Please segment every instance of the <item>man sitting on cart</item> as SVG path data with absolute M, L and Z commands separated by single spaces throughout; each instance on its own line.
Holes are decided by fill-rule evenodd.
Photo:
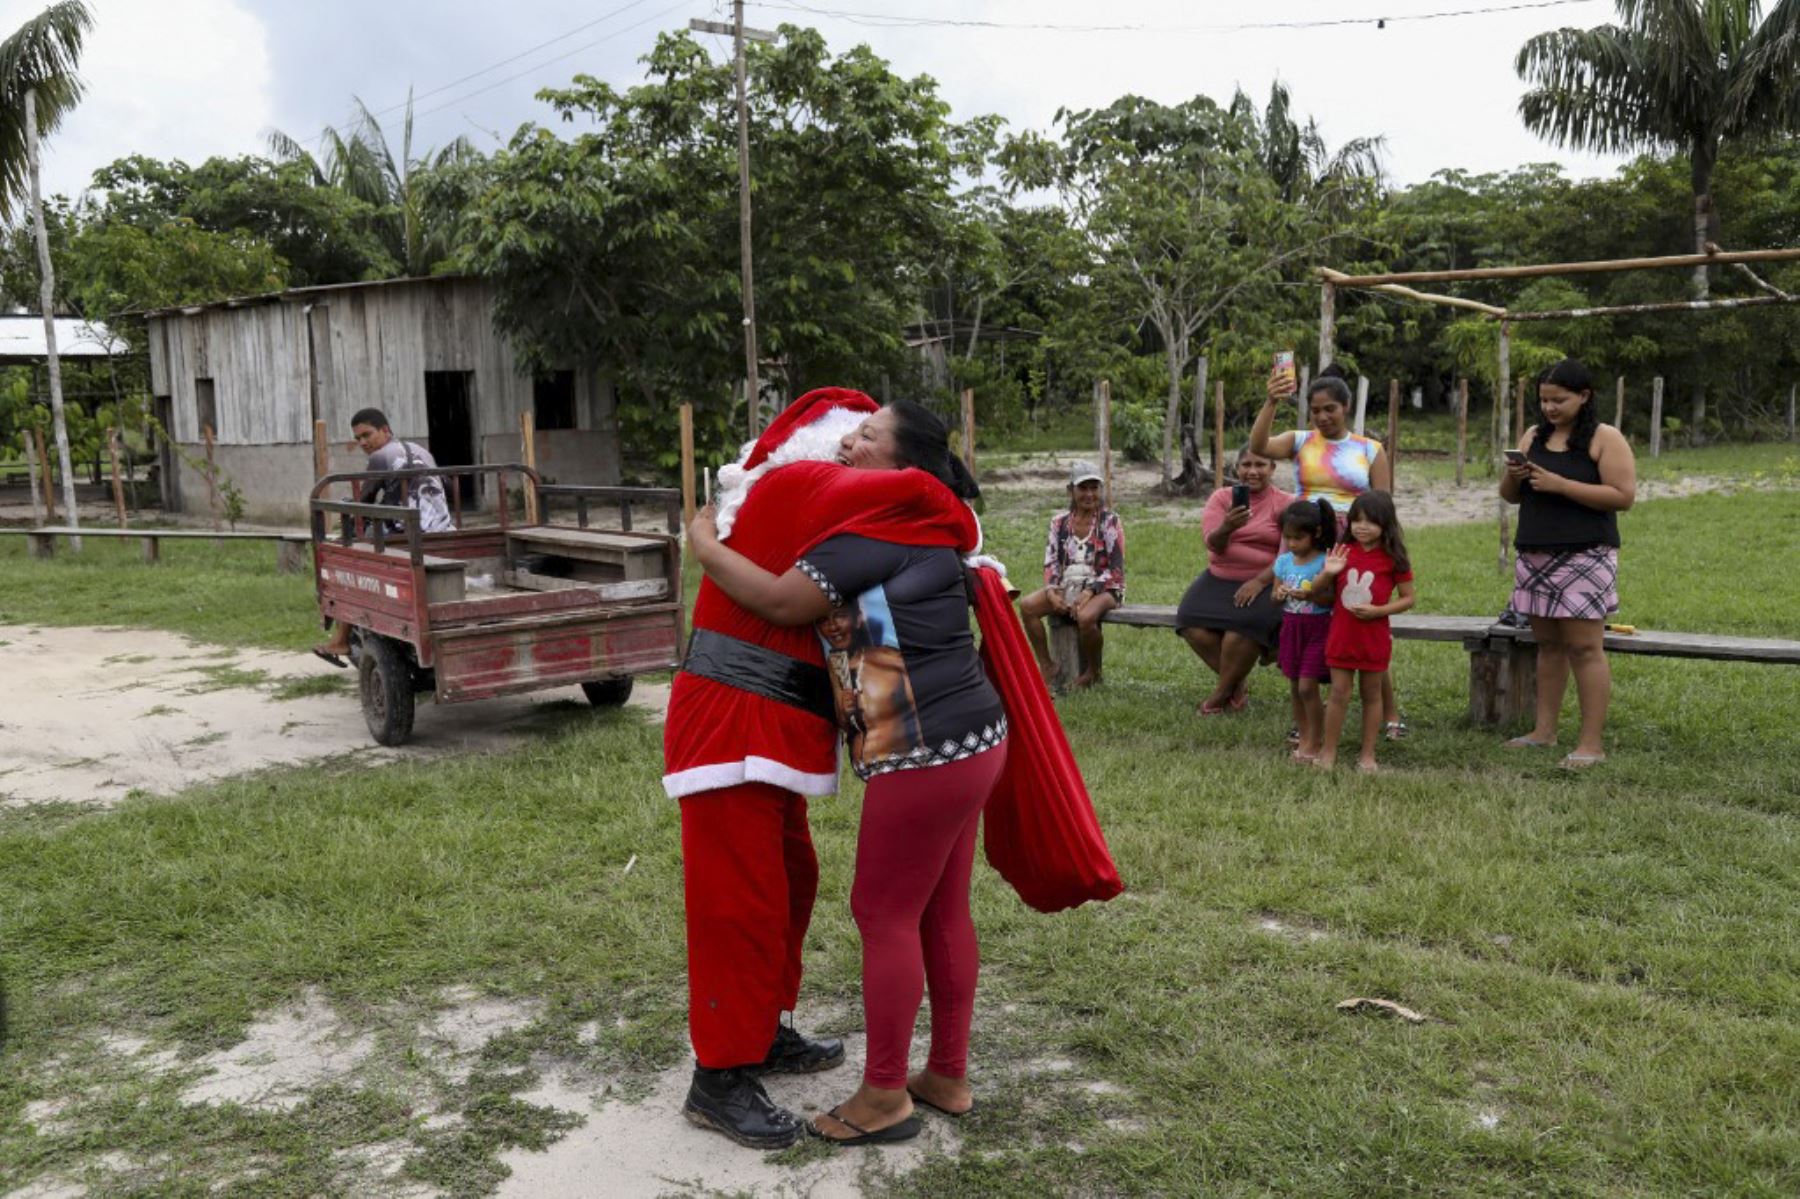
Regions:
M 448 509 L 445 487 L 441 476 L 433 475 L 404 479 L 386 477 L 389 472 L 437 467 L 435 460 L 426 448 L 395 437 L 383 411 L 365 407 L 354 414 L 350 422 L 356 443 L 368 457 L 367 472 L 375 477 L 359 486 L 358 502 L 412 507 L 419 511 L 422 532 L 454 531 L 455 526 Z M 312 649 L 314 654 L 340 668 L 348 668 L 350 626 L 337 622 L 328 641 Z

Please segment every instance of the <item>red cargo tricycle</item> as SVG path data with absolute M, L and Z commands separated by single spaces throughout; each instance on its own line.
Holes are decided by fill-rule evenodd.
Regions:
M 348 624 L 364 714 L 372 737 L 383 745 L 400 745 L 412 735 L 416 693 L 432 691 L 438 703 L 458 703 L 577 684 L 600 707 L 625 703 L 638 674 L 669 671 L 679 666 L 683 631 L 678 492 L 666 489 L 545 485 L 529 466 L 509 464 L 326 475 L 316 482 L 309 498 L 316 584 L 321 616 Z M 416 508 L 325 498 L 332 484 L 411 479 L 438 475 L 456 503 L 457 530 L 424 534 Z M 461 498 L 468 478 L 491 478 L 497 488 L 496 524 L 462 527 Z M 634 529 L 634 509 L 660 509 L 667 521 L 666 534 Z M 572 502 L 575 524 L 550 523 L 550 504 Z M 514 498 L 522 499 L 525 518 L 517 522 L 510 511 Z M 596 527 L 596 515 L 617 527 Z

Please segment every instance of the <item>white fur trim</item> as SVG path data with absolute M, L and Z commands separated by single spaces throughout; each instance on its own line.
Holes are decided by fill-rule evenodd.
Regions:
M 832 407 L 811 423 L 796 430 L 756 468 L 746 471 L 743 465 L 755 447 L 755 443 L 745 447 L 737 462 L 720 468 L 718 473 L 719 493 L 717 499 L 716 526 L 720 540 L 729 538 L 737 515 L 752 485 L 765 474 L 780 466 L 799 461 L 833 461 L 838 456 L 841 440 L 868 419 L 866 414 L 841 407 Z
M 666 795 L 673 799 L 747 783 L 765 783 L 802 795 L 814 797 L 834 795 L 837 790 L 837 771 L 827 774 L 807 773 L 772 759 L 752 755 L 742 761 L 703 765 L 663 776 Z

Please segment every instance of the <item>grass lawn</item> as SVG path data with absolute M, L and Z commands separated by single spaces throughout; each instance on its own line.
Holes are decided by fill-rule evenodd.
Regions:
M 1129 890 L 1113 903 L 1047 918 L 1024 909 L 991 871 L 976 874 L 984 972 L 973 1055 L 983 1110 L 960 1126 L 962 1149 L 891 1185 L 904 1194 L 1794 1195 L 1800 1177 L 1800 671 L 1618 658 L 1607 766 L 1572 776 L 1465 723 L 1467 658 L 1454 646 L 1401 643 L 1395 674 L 1415 737 L 1385 750 L 1386 775 L 1322 777 L 1284 762 L 1285 683 L 1259 671 L 1245 716 L 1197 720 L 1202 669 L 1171 634 L 1121 628 L 1110 633 L 1106 687 L 1060 705 Z M 71 1175 L 117 1193 L 354 1194 L 340 1150 L 403 1141 L 413 1177 L 461 1194 L 492 1187 L 497 1146 L 542 1143 L 565 1121 L 518 1099 L 546 1060 L 577 1061 L 630 1081 L 685 1057 L 677 815 L 657 787 L 659 731 L 631 712 L 571 710 L 559 731 L 512 754 L 366 769 L 349 762 L 244 778 L 95 815 L 55 806 L 0 813 L 0 980 L 8 998 L 0 1074 L 0 1181 Z M 1780 491 L 1646 503 L 1624 518 L 1623 619 L 1646 626 L 1793 637 L 1800 493 Z M 264 551 L 173 550 L 155 571 L 96 546 L 81 561 L 27 562 L 0 541 L 0 620 L 145 623 L 233 642 L 303 646 L 314 629 L 306 580 L 273 576 Z M 252 1019 L 312 985 L 375 1040 L 379 1064 L 286 1113 L 182 1104 L 182 1073 L 147 1073 L 103 1050 L 103 1036 L 129 1034 L 191 1056 L 235 1041 Z M 859 787 L 813 806 L 824 880 L 809 958 L 808 1003 L 854 1002 L 859 948 L 846 910 Z M 542 1001 L 534 1023 L 492 1043 L 468 1079 L 442 1079 L 419 1062 L 412 1030 L 443 987 Z M 1423 611 L 1497 612 L 1506 595 L 1486 526 L 1423 529 L 1411 539 Z M 1173 603 L 1201 563 L 1198 529 L 1127 512 L 1132 600 Z M 1042 519 L 994 521 L 989 540 L 1027 581 L 1042 545 Z M 1335 1002 L 1356 994 L 1392 998 L 1430 1017 L 1419 1026 L 1337 1013 Z M 51 1127 L 27 1126 L 27 1104 L 68 1101 Z

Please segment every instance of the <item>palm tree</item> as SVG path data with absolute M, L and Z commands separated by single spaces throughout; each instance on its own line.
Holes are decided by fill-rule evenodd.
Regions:
M 440 149 L 413 157 L 413 105 L 409 90 L 399 156 L 395 157 L 377 120 L 360 99 L 353 97 L 358 113 L 348 135 L 328 125 L 321 134 L 321 155 L 315 156 L 304 144 L 278 130 L 269 135 L 270 150 L 279 161 L 307 163 L 317 186 L 337 188 L 373 206 L 381 215 L 380 236 L 407 276 L 425 275 L 450 252 L 448 228 L 427 210 L 423 180 L 429 172 L 467 163 L 480 156 L 467 137 L 458 137 Z
M 1688 155 L 1690 167 L 1695 253 L 1717 237 L 1711 181 L 1722 148 L 1729 141 L 1753 141 L 1800 132 L 1800 0 L 1778 0 L 1764 17 L 1761 0 L 1615 0 L 1618 23 L 1585 30 L 1566 28 L 1539 34 L 1520 48 L 1515 69 L 1531 87 L 1519 104 L 1525 126 L 1557 145 L 1611 152 L 1668 150 Z M 1704 300 L 1710 291 L 1706 266 L 1694 269 L 1693 295 Z M 1704 390 L 1695 390 L 1693 415 L 1696 434 L 1705 413 Z
M 75 72 L 85 32 L 92 27 L 92 15 L 83 0 L 60 0 L 0 43 L 0 220 L 10 219 L 14 202 L 28 193 L 32 210 L 41 276 L 40 301 L 45 328 L 48 372 L 54 434 L 62 476 L 64 505 L 70 526 L 79 526 L 54 324 L 54 277 L 40 195 L 38 143 L 40 134 L 53 131 L 81 97 L 82 85 Z M 71 539 L 72 548 L 79 549 L 79 539 Z

